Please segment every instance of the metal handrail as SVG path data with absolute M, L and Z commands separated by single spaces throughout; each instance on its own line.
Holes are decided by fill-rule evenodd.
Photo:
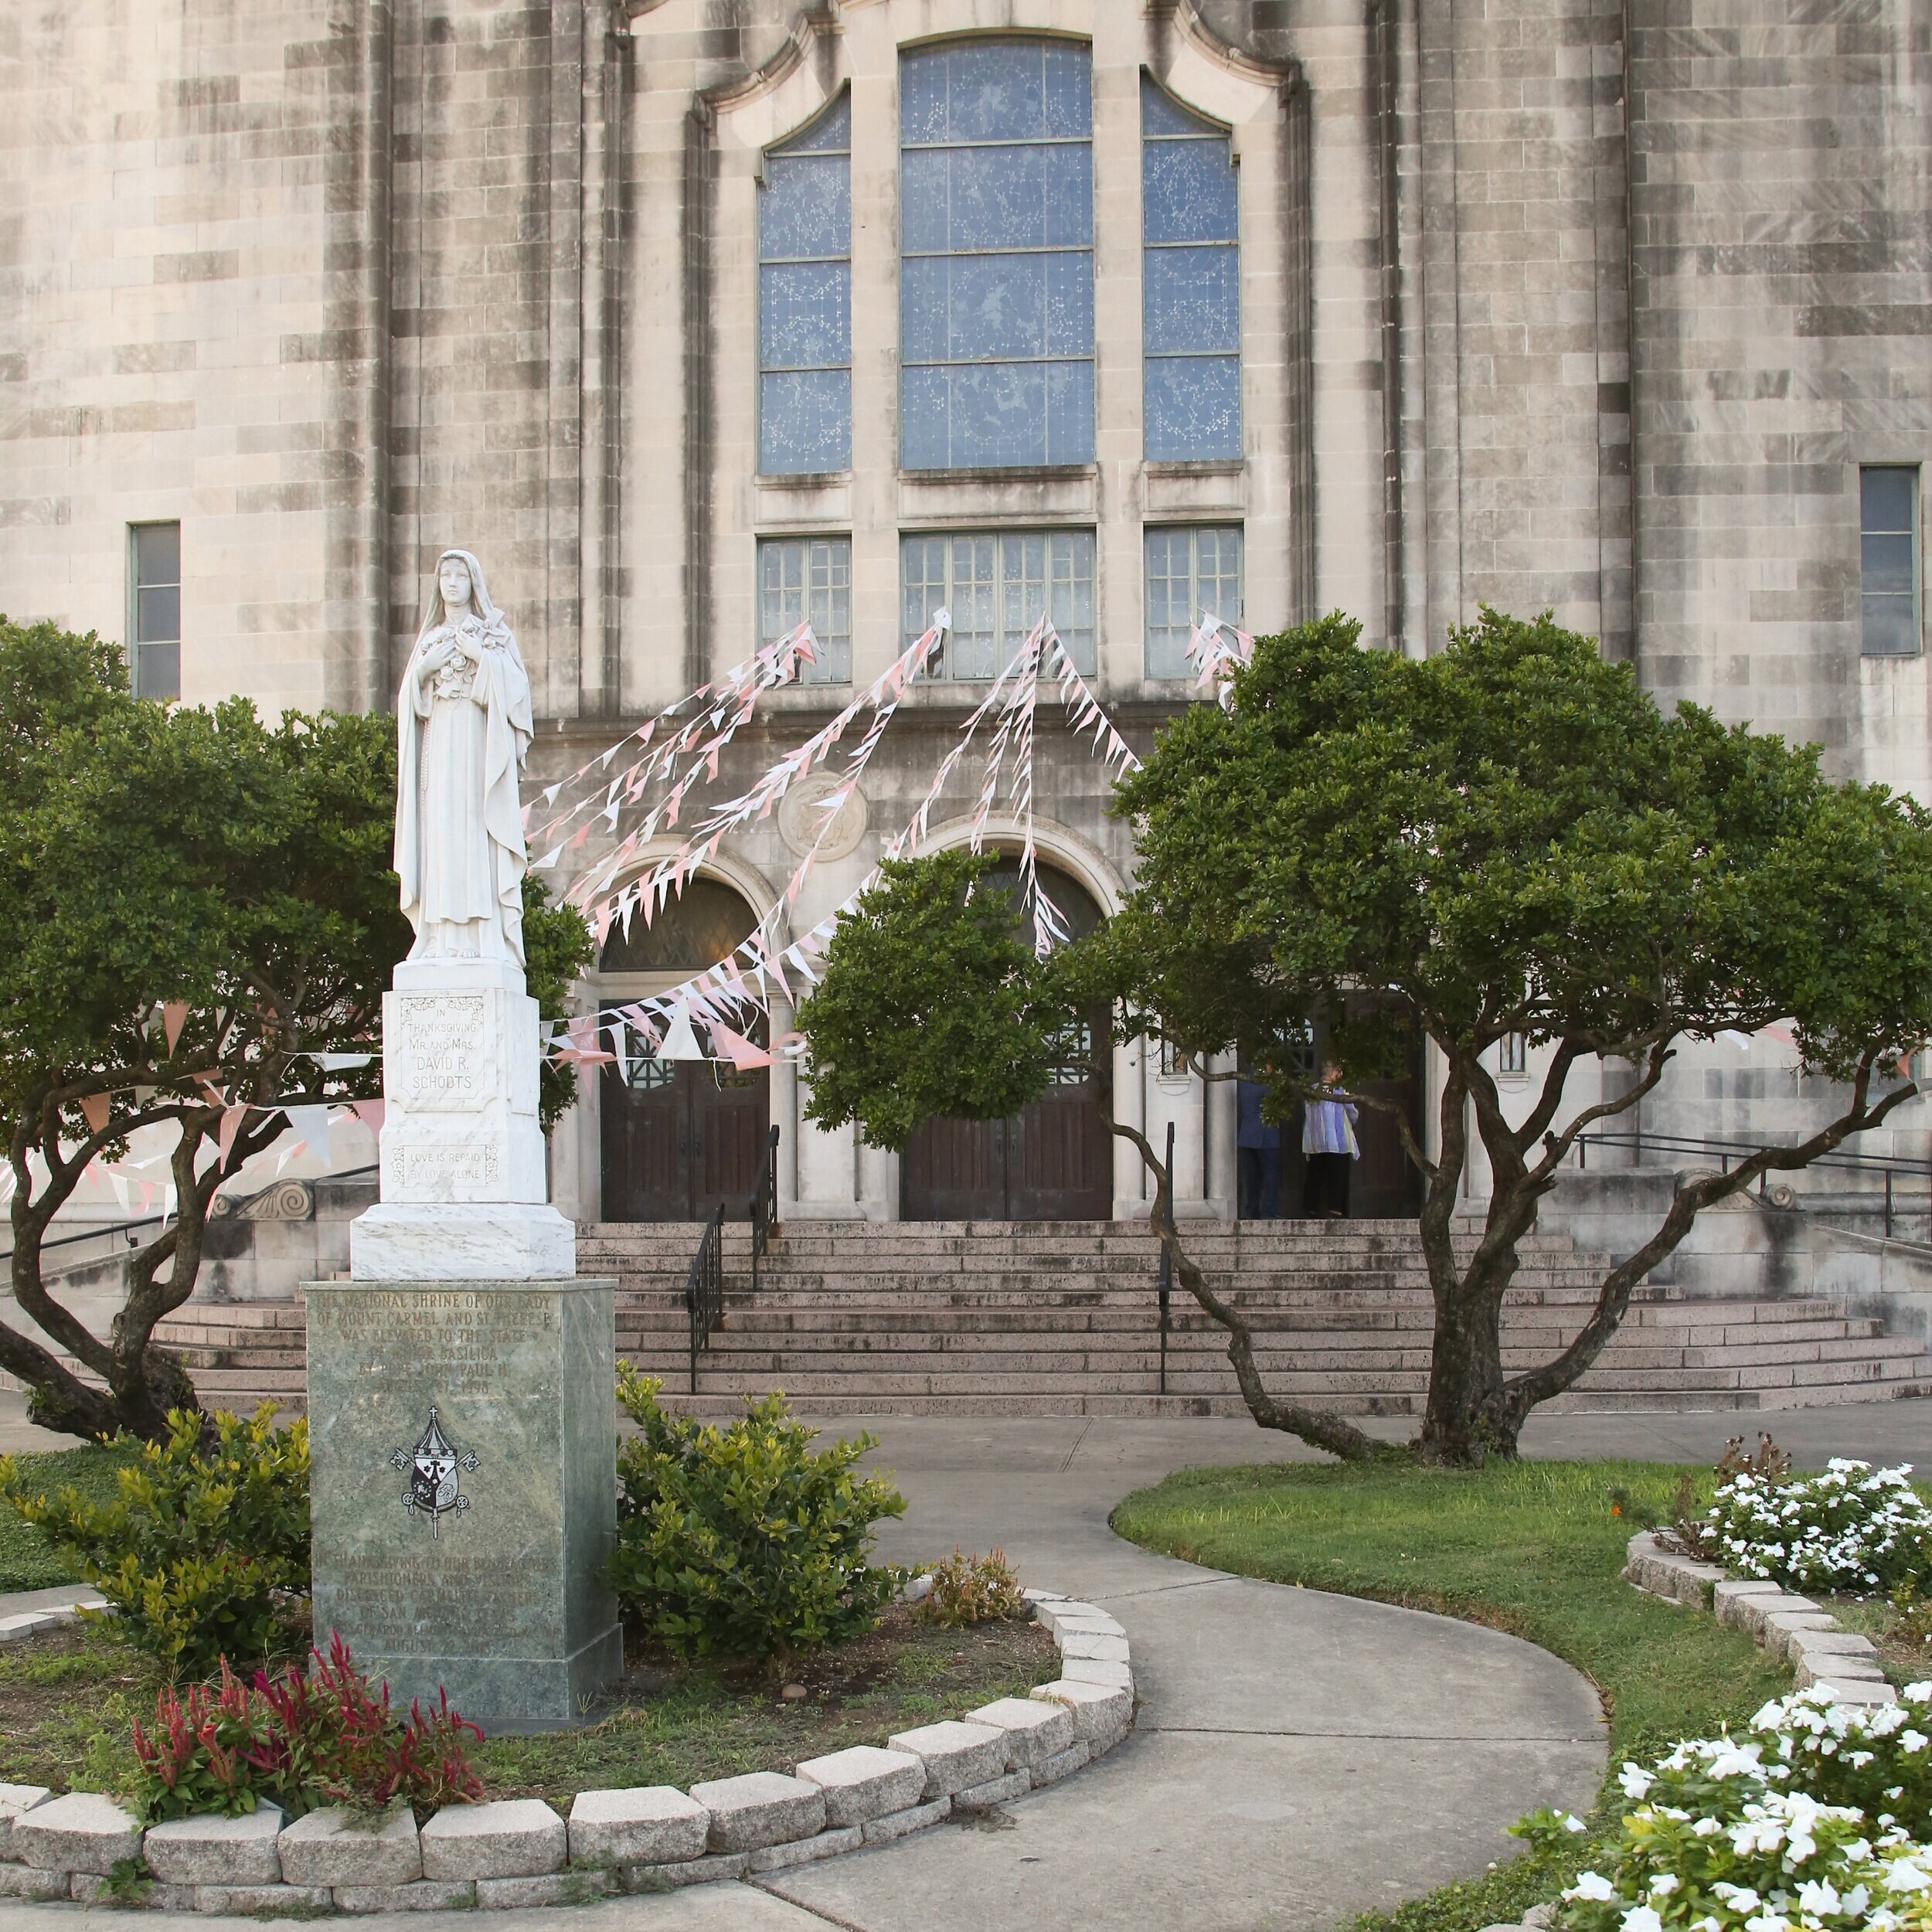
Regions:
M 41 1252 L 91 1240 L 104 1240 L 117 1233 L 128 1233 L 135 1230 L 159 1224 L 164 1231 L 168 1223 L 179 1217 L 176 1209 L 165 1213 L 91 1226 L 84 1231 L 40 1243 Z M 355 1168 L 305 1177 L 311 1182 L 348 1179 L 380 1172 L 378 1164 L 370 1164 Z M 0 1252 L 0 1264 L 10 1260 L 15 1250 L 11 1247 Z M 257 1197 L 253 1194 L 234 1198 L 246 1201 Z M 131 1241 L 130 1247 L 139 1245 Z
M 1745 1159 L 1765 1149 L 1759 1144 L 1649 1134 L 1586 1134 L 1577 1137 L 1578 1170 L 1587 1171 L 1587 1145 L 1631 1148 L 1641 1155 L 1645 1150 L 1668 1154 L 1689 1154 L 1716 1158 L 1722 1173 L 1728 1173 L 1733 1158 Z M 1883 1173 L 1884 1179 L 1883 1225 L 1886 1238 L 1891 1238 L 1893 1226 L 1895 1176 L 1903 1175 L 1926 1182 L 1932 1190 L 1932 1162 L 1896 1156 L 1832 1152 L 1821 1155 L 1806 1164 L 1807 1168 L 1866 1169 Z M 1770 1169 L 1759 1176 L 1758 1190 L 1761 1197 L 1767 1195 Z
M 708 1348 L 710 1332 L 722 1319 L 723 1311 L 722 1237 L 724 1210 L 722 1205 L 713 1211 L 689 1270 L 685 1293 L 689 1321 L 689 1385 L 692 1395 L 698 1393 L 698 1354 L 700 1348 Z
M 781 1134 L 777 1124 L 770 1127 L 758 1180 L 747 1204 L 747 1215 L 750 1227 L 751 1290 L 755 1294 L 758 1286 L 760 1263 L 765 1253 L 770 1233 L 777 1225 L 777 1149 Z
M 1159 1338 L 1159 1370 L 1158 1393 L 1165 1396 L 1168 1391 L 1168 1353 L 1172 1278 L 1172 1253 L 1166 1240 L 1162 1241 L 1157 1275 Z M 1171 1224 L 1172 1218 L 1172 1185 L 1175 1155 L 1175 1125 L 1170 1119 L 1166 1129 L 1165 1178 L 1157 1196 L 1157 1208 L 1165 1207 L 1167 1221 Z

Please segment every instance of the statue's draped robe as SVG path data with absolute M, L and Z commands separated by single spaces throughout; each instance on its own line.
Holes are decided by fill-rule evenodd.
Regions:
M 529 682 L 506 627 L 465 614 L 456 626 L 481 660 L 472 675 L 463 660 L 419 680 L 418 665 L 452 627 L 437 624 L 420 636 L 404 676 L 399 711 L 399 777 L 395 863 L 401 883 L 401 905 L 420 935 L 430 922 L 481 922 L 481 954 L 522 962 L 522 884 L 526 860 L 519 794 L 519 770 L 533 729 Z

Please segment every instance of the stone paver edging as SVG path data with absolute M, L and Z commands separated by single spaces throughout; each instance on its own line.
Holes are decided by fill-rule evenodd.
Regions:
M 1719 1621 L 1750 1634 L 1764 1649 L 1793 1665 L 1798 1688 L 1822 1685 L 1841 1705 L 1872 1707 L 1896 1702 L 1897 1697 L 1879 1663 L 1876 1648 L 1864 1635 L 1847 1631 L 1815 1601 L 1768 1581 L 1732 1579 L 1720 1566 L 1696 1560 L 1664 1548 L 1654 1532 L 1641 1532 L 1630 1539 L 1624 1577 L 1636 1587 L 1688 1606 L 1713 1612 Z
M 762 1772 L 695 1784 L 688 1794 L 666 1786 L 581 1792 L 566 1821 L 541 1800 L 518 1800 L 444 1807 L 419 1830 L 405 1808 L 372 1829 L 326 1809 L 286 1824 L 272 1804 L 240 1818 L 198 1816 L 148 1828 L 104 1795 L 0 1784 L 0 1896 L 145 1903 L 154 1909 L 246 1913 L 537 1906 L 753 1876 L 905 1837 L 954 1816 L 979 1813 L 1063 1778 L 1119 1743 L 1133 1724 L 1134 1699 L 1128 1643 L 1121 1624 L 1094 1605 L 1030 1589 L 1026 1597 L 1061 1653 L 1060 1678 L 951 1719 L 893 1735 L 886 1747 L 855 1747 L 798 1764 L 794 1773 Z M 151 1879 L 126 1881 L 142 1859 Z

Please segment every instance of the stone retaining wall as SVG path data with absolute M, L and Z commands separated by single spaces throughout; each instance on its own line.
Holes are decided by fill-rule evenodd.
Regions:
M 1654 1532 L 1642 1531 L 1629 1539 L 1625 1579 L 1650 1593 L 1716 1614 L 1718 1621 L 1746 1631 L 1767 1650 L 1793 1665 L 1798 1688 L 1822 1684 L 1839 1703 L 1866 1707 L 1895 1702 L 1898 1699 L 1879 1663 L 1875 1645 L 1862 1634 L 1847 1631 L 1815 1601 L 1767 1581 L 1730 1579 L 1720 1566 L 1702 1563 L 1664 1548 Z
M 1134 1721 L 1134 1693 L 1128 1643 L 1121 1625 L 1094 1605 L 1029 1590 L 1035 1616 L 1054 1636 L 1063 1665 L 1058 1679 L 951 1719 L 895 1734 L 886 1747 L 855 1747 L 799 1764 L 794 1773 L 762 1772 L 695 1784 L 689 1793 L 662 1786 L 581 1792 L 566 1820 L 542 1801 L 525 1799 L 445 1807 L 419 1829 L 406 1808 L 372 1828 L 337 1810 L 318 1810 L 289 1823 L 272 1804 L 242 1817 L 199 1816 L 148 1828 L 104 1795 L 0 1784 L 0 1896 L 142 1903 L 156 1909 L 245 1913 L 516 1907 L 580 1903 L 606 1893 L 650 1892 L 757 1874 L 893 1841 L 957 1815 L 983 1811 L 1058 1781 L 1121 1741 Z

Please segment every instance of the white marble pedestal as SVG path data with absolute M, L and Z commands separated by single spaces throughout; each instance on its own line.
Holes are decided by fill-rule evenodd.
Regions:
M 351 1281 L 310 1284 L 308 1331 L 315 1614 L 318 1634 L 338 1628 L 363 1668 L 387 1678 L 396 1703 L 446 1687 L 457 1708 L 492 1730 L 570 1724 L 623 1665 L 616 1604 L 604 1576 L 615 1533 L 614 1283 L 577 1279 L 573 1224 L 549 1205 L 538 1100 L 540 1046 L 536 1004 L 509 962 L 429 961 L 400 965 L 383 1008 L 386 1117 L 382 1136 L 380 1200 L 351 1226 Z

